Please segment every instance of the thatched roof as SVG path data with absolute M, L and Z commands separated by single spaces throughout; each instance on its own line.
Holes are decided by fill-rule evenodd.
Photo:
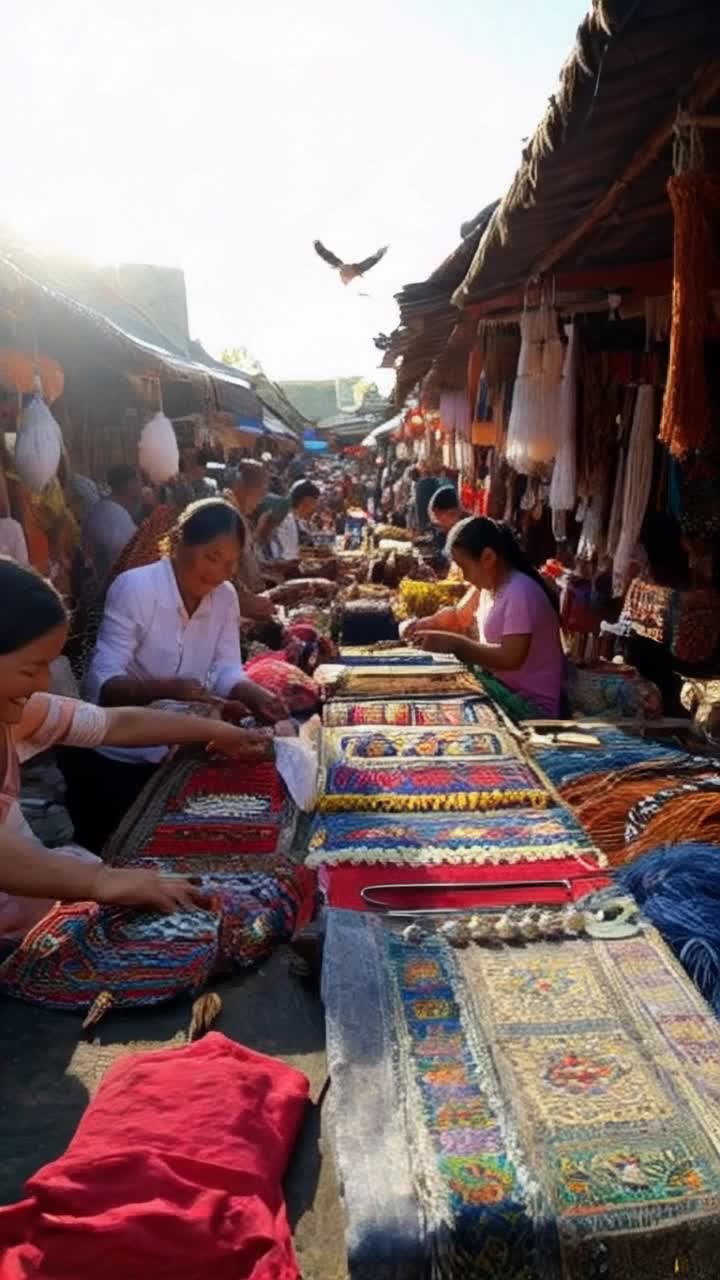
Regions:
M 395 401 L 401 406 L 416 384 L 423 379 L 436 359 L 442 354 L 459 319 L 458 310 L 451 304 L 451 296 L 464 277 L 471 263 L 484 230 L 497 206 L 494 201 L 461 228 L 462 241 L 425 281 L 406 285 L 397 297 L 400 314 L 400 325 L 381 346 L 384 351 L 383 366 L 397 369 Z
M 248 377 L 226 366 L 216 364 L 205 352 L 199 360 L 191 342 L 184 348 L 162 331 L 145 313 L 126 299 L 102 270 L 81 259 L 37 253 L 10 235 L 0 236 L 0 298 L 4 297 L 9 311 L 19 313 L 19 325 L 32 331 L 21 335 L 31 347 L 36 340 L 40 350 L 59 359 L 66 369 L 97 363 L 131 374 L 188 383 L 202 392 L 211 387 L 221 408 L 261 422 L 263 409 Z
M 523 287 L 530 277 L 553 271 L 576 271 L 661 260 L 671 254 L 672 225 L 665 187 L 672 170 L 672 132 L 679 101 L 693 112 L 707 111 L 720 92 L 720 5 L 717 0 L 596 0 L 577 33 L 575 48 L 562 69 L 559 86 L 550 99 L 544 116 L 526 147 L 514 181 L 490 219 L 453 301 L 460 307 Z M 717 168 L 719 135 L 710 131 L 705 135 L 708 167 Z

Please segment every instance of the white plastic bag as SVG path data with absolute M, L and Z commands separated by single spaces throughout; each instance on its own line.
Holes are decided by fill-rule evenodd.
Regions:
M 177 475 L 179 467 L 179 451 L 176 436 L 171 422 L 162 412 L 158 412 L 144 425 L 139 442 L 139 463 L 141 468 L 148 476 L 151 482 L 157 484 L 165 483 Z
M 20 479 L 33 491 L 39 493 L 57 474 L 62 452 L 62 438 L 60 428 L 41 395 L 35 394 L 25 408 L 17 434 L 15 449 L 15 466 Z

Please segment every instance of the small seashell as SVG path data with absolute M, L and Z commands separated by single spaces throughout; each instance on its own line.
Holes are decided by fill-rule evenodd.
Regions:
M 565 923 L 562 913 L 553 911 L 545 913 L 549 918 L 545 927 L 545 937 L 552 939 L 556 939 L 565 935 Z
M 563 918 L 564 932 L 571 936 L 584 933 L 586 920 L 584 912 L 574 907 L 568 907 L 565 912 Z
M 449 920 L 442 925 L 439 931 L 444 938 L 453 946 L 461 947 L 467 946 L 471 939 L 471 934 L 468 926 L 464 921 L 456 920 Z
M 519 927 L 517 921 L 513 919 L 510 912 L 506 912 L 499 918 L 495 924 L 495 935 L 503 941 L 516 941 L 519 936 Z
M 491 916 L 473 915 L 468 922 L 468 929 L 472 940 L 479 943 L 490 941 L 495 937 L 495 921 Z
M 524 941 L 535 941 L 540 935 L 540 931 L 536 920 L 531 912 L 526 912 L 521 919 L 519 923 L 519 932 Z
M 424 935 L 421 927 L 417 922 L 407 925 L 402 932 L 402 937 L 404 941 L 414 944 L 418 943 L 422 940 Z

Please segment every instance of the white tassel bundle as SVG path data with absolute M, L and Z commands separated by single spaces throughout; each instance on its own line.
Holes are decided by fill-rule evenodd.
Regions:
M 536 312 L 525 311 L 521 318 L 521 347 L 507 436 L 506 456 L 509 463 L 520 474 L 532 474 L 541 466 L 551 461 L 555 455 L 558 445 L 559 398 L 565 353 L 565 347 L 557 332 L 555 313 L 544 305 Z
M 623 490 L 621 530 L 614 559 L 613 576 L 613 593 L 616 597 L 623 595 L 628 585 L 628 577 L 633 554 L 641 531 L 650 493 L 653 469 L 655 428 L 655 400 L 653 387 L 646 384 L 638 388 L 632 427 L 627 452 Z
M 577 330 L 575 324 L 571 323 L 564 327 L 568 338 L 558 399 L 558 445 L 549 493 L 549 504 L 553 513 L 572 511 L 575 505 L 577 484 L 576 467 L 576 448 L 578 355 Z M 565 525 L 558 521 L 558 528 Z
M 162 412 L 158 412 L 144 425 L 139 442 L 139 463 L 141 468 L 147 475 L 153 484 L 164 484 L 178 474 L 179 466 L 179 451 L 176 436 L 171 422 Z
M 545 311 L 525 311 L 520 320 L 521 346 L 507 434 L 506 456 L 509 463 L 519 474 L 528 474 L 532 469 L 531 442 L 534 431 L 540 421 L 543 389 L 542 374 L 542 350 L 545 337 Z
M 15 448 L 15 466 L 20 479 L 34 492 L 39 493 L 57 474 L 62 452 L 62 437 L 60 428 L 40 393 L 35 393 L 25 408 L 18 431 Z

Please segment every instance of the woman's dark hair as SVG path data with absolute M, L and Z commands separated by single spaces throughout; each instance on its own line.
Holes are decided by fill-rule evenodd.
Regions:
M 479 559 L 485 549 L 489 548 L 505 561 L 515 570 L 530 578 L 541 587 L 556 612 L 558 612 L 558 603 L 550 588 L 543 580 L 518 542 L 509 526 L 486 517 L 471 517 L 461 521 L 451 530 L 446 543 L 447 556 L 458 550 L 465 552 L 473 559 Z
M 0 616 L 0 656 L 13 653 L 45 635 L 68 620 L 65 605 L 55 587 L 31 568 L 21 565 L 7 557 L 0 557 L 0 596 L 3 606 Z
M 459 500 L 455 488 L 450 485 L 442 486 L 432 495 L 428 504 L 428 514 L 431 515 L 435 511 L 451 511 L 459 509 Z
M 174 542 L 187 546 L 201 546 L 221 536 L 235 536 L 242 550 L 245 543 L 245 527 L 240 514 L 232 504 L 222 498 L 209 498 L 196 501 L 188 505 L 181 514 L 174 528 Z
M 290 490 L 290 502 L 293 509 L 297 507 L 305 500 L 309 498 L 316 499 L 320 498 L 320 488 L 311 481 L 306 479 L 295 481 Z

